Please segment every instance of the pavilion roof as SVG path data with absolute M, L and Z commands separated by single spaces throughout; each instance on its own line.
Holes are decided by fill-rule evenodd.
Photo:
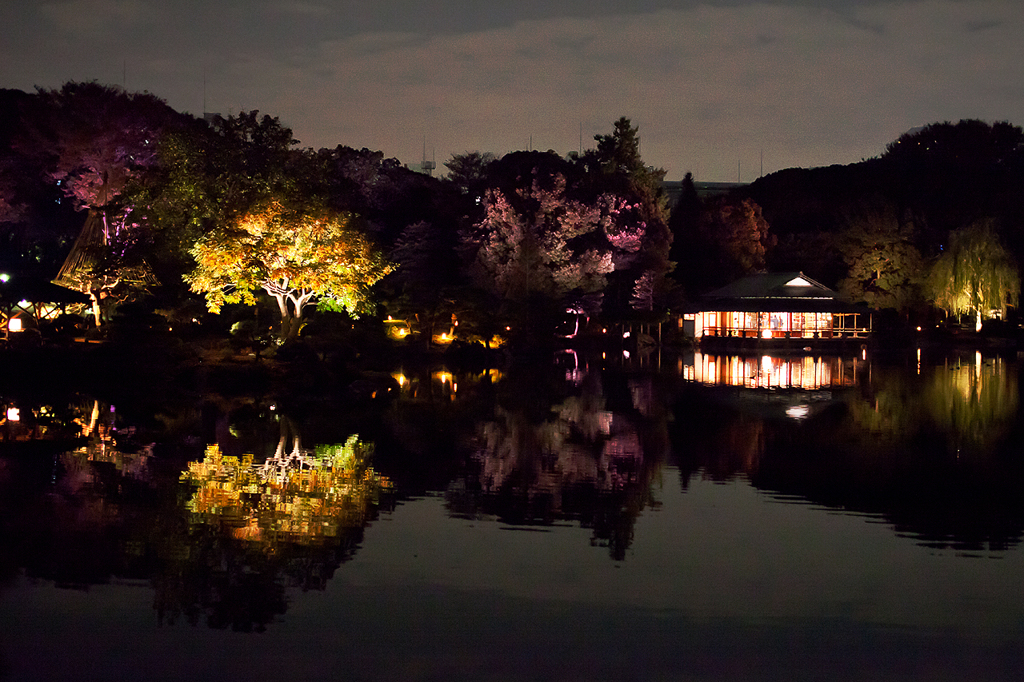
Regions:
M 781 273 L 761 273 L 747 276 L 706 294 L 696 302 L 696 307 L 701 310 L 748 312 L 772 311 L 781 312 L 825 312 L 842 313 L 867 312 L 866 308 L 852 304 L 841 299 L 838 293 L 800 272 L 785 272 Z

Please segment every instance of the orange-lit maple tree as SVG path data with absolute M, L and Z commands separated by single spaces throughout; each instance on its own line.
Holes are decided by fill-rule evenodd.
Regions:
M 196 269 L 185 278 L 194 292 L 205 294 L 208 308 L 217 313 L 225 303 L 255 304 L 255 292 L 261 288 L 277 301 L 282 320 L 281 340 L 293 339 L 302 327 L 304 306 L 315 301 L 334 309 L 344 309 L 355 315 L 367 305 L 369 288 L 394 268 L 364 235 L 351 228 L 351 215 L 289 210 L 274 201 L 266 209 L 248 214 L 229 227 L 212 231 L 199 240 L 191 251 L 196 260 Z

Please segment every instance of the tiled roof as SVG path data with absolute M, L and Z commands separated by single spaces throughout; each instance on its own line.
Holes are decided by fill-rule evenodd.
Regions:
M 721 288 L 708 293 L 702 297 L 705 301 L 712 299 L 836 299 L 838 295 L 835 291 L 798 272 L 764 273 L 747 276 Z

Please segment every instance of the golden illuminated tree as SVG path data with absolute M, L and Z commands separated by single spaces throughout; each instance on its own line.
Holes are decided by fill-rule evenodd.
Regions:
M 196 269 L 185 278 L 194 292 L 206 294 L 208 309 L 218 313 L 225 303 L 255 304 L 255 292 L 261 288 L 277 301 L 282 320 L 281 339 L 286 340 L 296 337 L 303 323 L 303 311 L 306 305 L 315 301 L 326 307 L 357 313 L 367 305 L 369 287 L 394 269 L 367 238 L 351 227 L 351 215 L 313 211 L 293 211 L 274 201 L 266 209 L 247 214 L 229 227 L 212 231 L 199 240 L 191 251 L 196 260 Z

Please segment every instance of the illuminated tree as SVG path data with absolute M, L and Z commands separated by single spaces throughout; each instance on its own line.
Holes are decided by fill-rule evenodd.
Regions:
M 765 271 L 767 250 L 776 243 L 759 205 L 750 199 L 736 200 L 720 200 L 708 206 L 701 216 L 700 231 L 703 244 L 706 249 L 705 265 L 709 282 L 724 283 L 752 273 Z
M 849 220 L 849 225 L 841 237 L 841 249 L 848 268 L 847 276 L 839 282 L 839 291 L 844 297 L 879 309 L 890 308 L 902 311 L 919 299 L 925 261 L 914 243 L 914 231 L 912 225 L 902 225 L 892 204 L 863 208 Z
M 639 128 L 632 125 L 630 119 L 623 117 L 614 122 L 612 133 L 595 135 L 596 149 L 587 150 L 579 160 L 587 174 L 592 192 L 615 195 L 632 206 L 638 220 L 645 224 L 645 232 L 642 245 L 631 258 L 616 263 L 616 272 L 610 276 L 609 291 L 610 300 L 606 307 L 620 314 L 632 316 L 639 310 L 650 311 L 655 307 L 655 299 L 661 297 L 670 288 L 665 276 L 672 270 L 670 252 L 673 236 L 668 224 L 667 196 L 661 186 L 666 170 L 646 165 L 641 156 Z M 637 296 L 637 290 L 650 291 L 650 296 Z
M 91 83 L 67 83 L 58 91 L 39 90 L 40 117 L 16 143 L 22 147 L 38 147 L 38 153 L 46 157 L 49 178 L 57 183 L 76 208 L 89 211 L 83 227 L 55 282 L 90 295 L 96 324 L 102 321 L 101 302 L 105 299 L 127 300 L 155 281 L 137 247 L 145 241 L 131 206 L 122 197 L 127 186 L 155 166 L 158 141 L 165 132 L 180 126 L 181 117 L 160 100 L 149 94 L 127 93 L 119 88 Z
M 988 223 L 980 223 L 950 233 L 949 243 L 929 274 L 928 287 L 935 305 L 949 314 L 959 315 L 974 312 L 976 321 L 976 329 L 980 331 L 983 317 L 989 316 L 992 311 L 999 310 L 1004 317 L 1008 306 L 1017 304 L 1020 291 L 1020 275 L 1016 264 L 1002 245 L 997 234 Z
M 212 231 L 197 242 L 191 251 L 198 265 L 186 279 L 193 291 L 205 294 L 208 308 L 217 313 L 225 303 L 256 304 L 254 292 L 261 288 L 276 300 L 281 314 L 281 340 L 296 338 L 303 323 L 303 310 L 310 302 L 317 301 L 326 307 L 357 313 L 367 305 L 369 287 L 393 269 L 366 238 L 351 228 L 349 215 L 287 210 L 275 201 L 266 209 L 246 215 L 229 228 Z
M 565 177 L 556 174 L 548 183 L 535 178 L 530 187 L 519 189 L 512 198 L 497 189 L 489 190 L 484 200 L 485 215 L 464 238 L 468 241 L 475 256 L 473 267 L 476 280 L 482 287 L 506 301 L 534 308 L 543 304 L 560 305 L 568 302 L 567 298 L 583 298 L 603 291 L 607 284 L 606 275 L 641 248 L 647 225 L 637 217 L 637 207 L 611 195 L 603 195 L 594 203 L 586 203 L 567 197 Z

